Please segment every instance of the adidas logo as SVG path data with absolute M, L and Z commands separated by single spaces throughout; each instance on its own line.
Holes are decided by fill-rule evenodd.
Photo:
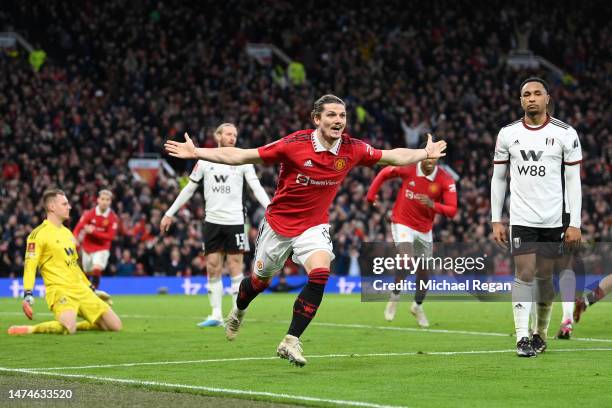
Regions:
M 410 181 L 408 184 L 413 187 L 415 186 L 415 182 L 414 181 Z
M 309 159 L 305 161 L 303 165 L 305 167 L 313 167 L 313 164 L 311 160 Z
M 513 145 L 519 145 L 520 143 L 518 139 L 514 141 Z
M 524 307 L 521 303 L 517 303 L 514 307 L 515 309 L 520 310 L 524 309 Z

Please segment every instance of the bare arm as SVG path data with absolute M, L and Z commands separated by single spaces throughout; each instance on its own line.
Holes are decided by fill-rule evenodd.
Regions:
M 415 149 L 399 148 L 388 150 L 383 150 L 381 158 L 378 163 L 382 165 L 387 164 L 398 166 L 402 166 L 418 162 L 430 158 L 439 158 L 445 156 L 444 150 L 446 149 L 446 141 L 440 141 L 433 143 L 431 134 L 428 134 L 428 141 L 426 147 L 423 149 Z
M 200 159 L 212 162 L 231 165 L 250 164 L 261 164 L 264 162 L 260 157 L 257 149 L 244 149 L 232 147 L 208 148 L 196 148 L 188 134 L 185 133 L 186 142 L 180 142 L 167 140 L 164 147 L 170 156 L 185 159 Z

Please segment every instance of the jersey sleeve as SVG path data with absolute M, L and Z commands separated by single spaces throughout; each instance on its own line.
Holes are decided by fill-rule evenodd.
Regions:
M 73 234 L 78 241 L 79 239 L 79 235 L 81 234 L 82 228 L 90 222 L 93 217 L 92 216 L 93 213 L 90 211 L 86 211 L 81 217 L 74 229 Z
M 579 164 L 582 160 L 582 154 L 581 145 L 577 133 L 574 128 L 570 127 L 567 132 L 567 137 L 564 141 L 563 146 L 563 159 L 565 165 L 572 165 Z
M 375 202 L 377 194 L 383 182 L 387 180 L 393 178 L 401 176 L 397 166 L 387 166 L 377 174 L 370 187 L 367 194 L 367 200 L 370 202 Z
M 189 179 L 195 183 L 198 183 L 203 179 L 204 175 L 204 163 L 200 160 L 198 160 L 192 171 L 189 176 Z
M 276 141 L 260 147 L 258 148 L 258 152 L 260 157 L 263 161 L 265 165 L 270 165 L 281 162 L 285 159 L 286 155 L 286 144 L 282 138 Z
M 455 182 L 451 177 L 447 177 L 443 182 L 443 187 L 442 202 L 438 202 L 434 203 L 434 211 L 447 217 L 451 218 L 455 216 L 457 212 L 457 199 L 456 186 Z
M 378 163 L 382 156 L 382 150 L 373 147 L 367 143 L 361 142 L 356 144 L 356 159 L 357 157 L 356 164 L 370 167 Z
M 39 231 L 34 231 L 27 237 L 26 250 L 24 260 L 24 269 L 23 284 L 24 290 L 32 290 L 34 286 L 37 268 L 41 259 L 44 248 L 44 240 Z
M 509 162 L 509 152 L 508 145 L 506 140 L 505 133 L 502 128 L 498 134 L 494 155 L 494 164 L 504 164 Z

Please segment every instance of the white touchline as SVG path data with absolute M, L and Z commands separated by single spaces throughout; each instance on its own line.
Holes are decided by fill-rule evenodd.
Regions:
M 14 369 L 24 372 L 69 370 L 125 367 L 167 365 L 199 364 L 210 363 L 218 363 L 244 361 L 278 360 L 278 357 L 258 356 L 260 357 L 246 357 L 192 360 L 145 362 L 126 363 L 95 365 L 55 367 L 22 368 Z M 417 356 L 438 356 L 461 355 L 514 353 L 516 349 L 504 349 L 502 350 L 483 350 L 461 351 L 441 351 L 425 352 L 421 351 L 401 352 L 377 353 L 364 353 L 313 355 L 306 355 L 307 358 L 317 358 L 321 359 L 330 358 L 349 358 L 382 357 Z M 576 348 L 574 349 L 548 349 L 546 353 L 563 352 L 602 351 L 612 351 L 612 348 Z
M 399 331 L 426 333 L 459 334 L 466 335 L 502 337 L 513 337 L 515 334 L 507 333 L 486 332 L 459 330 L 421 328 L 386 326 L 377 326 L 360 324 L 317 322 L 316 321 L 309 324 L 313 326 L 341 327 L 345 328 L 366 329 L 380 330 Z M 121 315 L 121 318 L 150 319 L 184 319 L 189 320 L 198 319 L 202 316 L 163 316 L 141 315 Z M 595 342 L 612 343 L 612 339 L 590 338 L 572 337 L 572 340 L 578 341 Z M 279 324 L 289 324 L 291 321 L 283 321 L 259 319 L 246 319 L 247 322 L 257 322 Z M 22 312 L 0 312 L 0 315 L 22 315 Z M 37 313 L 40 315 L 53 315 L 50 313 Z
M 434 333 L 455 334 L 503 337 L 513 337 L 515 334 L 505 333 L 485 332 L 458 330 L 436 329 L 383 326 L 377 326 L 358 324 L 345 324 L 337 323 L 313 322 L 309 325 L 321 326 L 338 327 L 364 329 L 386 330 L 397 331 L 424 332 Z M 612 339 L 586 338 L 572 337 L 572 340 L 580 341 L 612 343 Z M 276 323 L 289 324 L 289 321 L 268 321 L 271 323 Z M 265 322 L 265 320 L 256 320 L 258 321 Z
M 278 398 L 288 400 L 292 400 L 317 402 L 321 402 L 347 406 L 352 406 L 374 408 L 406 408 L 402 406 L 380 404 L 357 401 L 329 399 L 314 397 L 258 391 L 222 388 L 183 384 L 159 382 L 155 381 L 146 381 L 126 379 L 76 374 L 63 374 L 54 372 L 36 371 L 29 371 L 18 369 L 11 369 L 0 367 L 0 371 L 19 372 L 36 375 L 44 375 L 56 377 L 89 379 L 97 381 L 124 384 L 144 385 L 171 388 L 177 388 L 206 391 L 211 393 L 258 396 L 262 396 Z
M 317 322 L 310 323 L 311 326 L 321 326 L 379 330 L 400 331 L 427 333 L 459 334 L 466 335 L 502 337 L 513 337 L 514 333 L 503 333 L 442 329 L 417 328 L 409 327 L 383 326 L 377 326 L 360 324 Z M 192 320 L 201 318 L 201 316 L 163 316 L 141 315 L 121 315 L 121 318 L 150 319 L 170 319 L 174 320 L 178 319 L 182 319 Z M 572 340 L 578 341 L 595 342 L 612 343 L 612 339 L 590 338 L 572 337 Z M 288 320 L 283 321 L 259 319 L 246 319 L 247 322 L 257 322 L 279 324 L 290 324 Z M 18 312 L 0 312 L 0 315 L 21 315 L 24 313 Z M 53 315 L 50 313 L 36 313 L 40 315 Z

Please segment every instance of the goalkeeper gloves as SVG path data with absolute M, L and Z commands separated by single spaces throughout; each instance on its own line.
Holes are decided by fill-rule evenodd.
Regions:
M 31 290 L 25 290 L 24 293 L 24 298 L 22 302 L 22 308 L 24 313 L 29 320 L 33 320 L 33 310 L 31 306 L 34 304 L 34 298 Z

